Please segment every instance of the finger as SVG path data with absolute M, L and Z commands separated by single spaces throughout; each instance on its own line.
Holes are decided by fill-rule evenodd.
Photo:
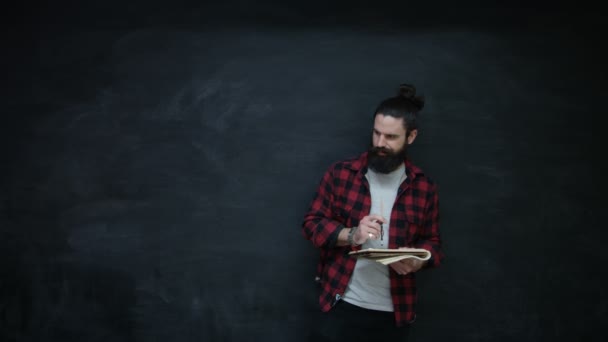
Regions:
M 399 268 L 399 269 L 401 273 L 399 274 L 406 274 L 412 271 L 411 268 L 405 265 L 401 265 Z
M 369 228 L 368 232 L 373 234 L 377 236 L 378 235 L 380 234 L 381 228 L 382 227 L 376 226 L 369 226 Z
M 374 224 L 375 220 L 370 218 L 371 217 L 366 216 L 362 221 L 361 219 L 361 225 L 370 226 L 372 226 Z
M 406 265 L 405 266 L 404 268 L 409 272 L 414 272 L 418 270 L 418 265 L 414 260 L 413 262 Z
M 411 272 L 414 268 L 410 261 L 402 260 L 402 261 L 399 266 L 401 270 L 408 271 L 406 272 Z
M 400 275 L 404 275 L 408 273 L 408 271 L 402 267 L 399 263 L 398 263 L 391 264 L 391 265 L 394 271 Z
M 373 222 L 373 221 L 377 221 L 381 223 L 385 223 L 387 221 L 381 215 L 375 214 L 371 214 L 367 217 Z
M 372 227 L 373 225 L 373 227 L 378 229 L 378 230 L 382 229 L 382 224 L 384 224 L 380 221 L 376 220 L 374 220 Z
M 366 234 L 371 233 L 375 235 L 379 235 L 381 227 L 378 224 L 370 222 L 364 222 L 362 221 L 358 227 L 363 228 L 362 233 Z

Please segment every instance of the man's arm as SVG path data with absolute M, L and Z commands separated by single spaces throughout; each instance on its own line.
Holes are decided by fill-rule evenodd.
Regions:
M 308 211 L 304 218 L 303 227 L 303 233 L 306 238 L 311 241 L 315 247 L 335 247 L 351 245 L 360 245 L 369 239 L 376 239 L 380 238 L 381 229 L 381 224 L 385 222 L 384 218 L 378 215 L 368 215 L 363 217 L 358 223 L 358 227 L 346 227 L 340 222 L 334 219 L 337 215 L 331 210 L 337 206 L 334 202 L 336 191 L 333 173 L 334 167 L 332 166 L 324 175 L 318 187 L 317 191 Z
M 305 215 L 302 227 L 302 231 L 305 238 L 311 241 L 315 247 L 330 247 L 347 245 L 348 230 L 339 222 L 332 219 L 334 216 L 331 210 L 334 198 L 333 165 L 325 173 L 319 185 L 308 211 Z
M 419 241 L 415 247 L 425 249 L 431 251 L 431 258 L 425 263 L 423 267 L 428 268 L 438 267 L 441 263 L 444 256 L 441 246 L 441 239 L 439 229 L 439 205 L 438 194 L 435 184 L 429 190 L 428 196 L 429 196 L 428 202 L 427 200 L 428 205 L 425 209 L 424 220 Z

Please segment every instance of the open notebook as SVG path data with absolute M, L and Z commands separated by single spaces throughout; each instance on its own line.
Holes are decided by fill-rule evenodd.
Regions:
M 374 260 L 385 265 L 408 258 L 414 258 L 424 261 L 430 259 L 431 253 L 425 249 L 410 248 L 394 249 L 379 249 L 369 248 L 351 252 L 348 254 L 358 258 L 365 258 Z

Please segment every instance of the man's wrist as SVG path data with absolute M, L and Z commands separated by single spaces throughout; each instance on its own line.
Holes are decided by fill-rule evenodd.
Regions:
M 354 240 L 354 235 L 358 229 L 359 227 L 358 226 L 350 228 L 347 239 L 348 244 L 352 246 L 357 246 L 360 244 L 357 244 Z

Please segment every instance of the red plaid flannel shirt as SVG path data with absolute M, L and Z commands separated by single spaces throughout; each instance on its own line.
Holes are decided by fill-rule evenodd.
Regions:
M 322 311 L 329 311 L 344 293 L 355 266 L 356 260 L 347 254 L 362 247 L 336 246 L 338 235 L 343 227 L 355 227 L 364 216 L 369 215 L 371 204 L 369 185 L 365 175 L 367 171 L 367 152 L 355 159 L 334 163 L 326 172 L 323 177 L 308 211 L 305 215 L 302 227 L 305 238 L 311 241 L 320 251 L 320 258 L 317 270 L 317 278 L 322 286 L 319 301 Z M 430 268 L 439 266 L 443 257 L 439 228 L 439 216 L 438 197 L 436 185 L 421 170 L 406 159 L 405 163 L 407 179 L 400 185 L 391 215 L 388 248 L 408 247 L 423 248 L 431 252 L 431 258 L 423 267 Z M 396 325 L 400 326 L 415 321 L 416 294 L 415 273 L 400 275 L 389 267 L 391 289 Z

